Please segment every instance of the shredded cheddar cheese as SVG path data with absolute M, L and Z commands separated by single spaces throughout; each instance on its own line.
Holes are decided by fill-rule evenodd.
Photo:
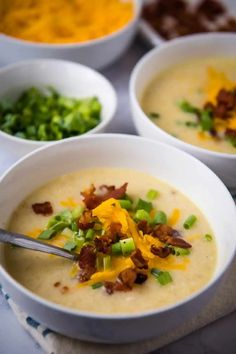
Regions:
M 29 0 L 1 0 L 0 27 L 0 32 L 4 33 L 11 36 L 30 41 L 56 44 L 61 43 L 71 43 L 87 41 L 103 37 L 114 32 L 123 27 L 132 19 L 134 12 L 133 0 L 101 0 L 97 1 L 77 0 L 59 0 L 55 1 L 43 0 L 37 0 L 33 1 Z
M 169 217 L 168 224 L 171 226 L 173 226 L 177 224 L 179 220 L 180 216 L 180 210 L 176 208 L 176 209 L 173 210 L 171 216 Z
M 66 200 L 60 201 L 60 205 L 67 208 L 75 208 L 78 204 L 79 203 L 75 201 L 73 197 L 68 197 Z

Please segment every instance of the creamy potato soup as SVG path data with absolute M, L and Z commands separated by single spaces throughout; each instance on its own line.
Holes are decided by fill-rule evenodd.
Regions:
M 236 154 L 236 58 L 206 58 L 196 60 L 188 61 L 173 67 L 163 72 L 154 79 L 147 88 L 141 100 L 141 104 L 144 111 L 156 125 L 172 135 L 188 143 L 207 149 L 225 153 Z
M 176 302 L 197 291 L 209 281 L 214 272 L 217 256 L 216 245 L 213 233 L 204 215 L 192 202 L 176 189 L 149 175 L 129 169 L 98 168 L 85 170 L 62 176 L 35 191 L 22 202 L 13 214 L 9 224 L 9 230 L 27 235 L 78 253 L 78 262 L 74 264 L 70 261 L 59 257 L 15 247 L 6 247 L 5 252 L 7 269 L 18 282 L 36 294 L 50 301 L 75 309 L 107 314 L 134 313 L 162 307 Z

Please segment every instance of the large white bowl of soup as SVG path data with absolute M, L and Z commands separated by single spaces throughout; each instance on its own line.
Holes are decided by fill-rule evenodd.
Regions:
M 8 294 L 21 308 L 41 323 L 62 334 L 84 340 L 111 343 L 133 342 L 160 335 L 195 316 L 210 300 L 234 256 L 236 244 L 236 212 L 234 202 L 226 188 L 216 175 L 198 160 L 172 147 L 139 137 L 110 134 L 84 137 L 77 141 L 64 141 L 39 149 L 17 162 L 0 180 L 0 227 L 5 228 L 77 253 L 78 261 L 74 262 L 55 256 L 1 244 L 0 257 L 1 261 L 0 272 L 1 283 Z
M 117 59 L 127 48 L 131 42 L 136 32 L 141 8 L 141 0 L 104 0 L 96 2 L 77 0 L 72 3 L 65 0 L 60 0 L 55 3 L 44 1 L 34 4 L 15 0 L 10 2 L 6 1 L 1 2 L 0 7 L 0 41 L 1 63 L 6 64 L 29 59 L 37 59 L 54 58 L 66 60 L 72 60 L 96 69 L 104 67 Z
M 236 187 L 236 145 L 235 92 L 236 82 L 235 69 L 236 65 L 235 34 L 217 34 L 191 35 L 190 36 L 172 41 L 153 50 L 144 57 L 137 65 L 133 71 L 130 84 L 130 92 L 133 120 L 140 135 L 168 143 L 190 153 L 205 163 L 217 173 L 227 186 Z

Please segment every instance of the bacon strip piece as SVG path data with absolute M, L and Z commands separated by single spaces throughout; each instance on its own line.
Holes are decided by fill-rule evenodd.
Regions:
M 53 214 L 53 209 L 51 203 L 49 201 L 45 201 L 47 202 L 39 203 L 32 204 L 32 208 L 35 213 L 36 214 L 40 214 L 45 216 Z
M 95 273 L 96 271 L 96 252 L 95 247 L 94 247 L 90 245 L 87 245 L 82 247 L 79 255 L 79 263 L 80 271 L 78 275 L 78 278 L 80 282 L 84 282 L 90 279 L 91 275 Z
M 128 183 L 124 183 L 121 187 L 113 189 L 113 186 L 109 187 L 106 186 L 107 190 L 107 192 L 101 195 L 95 194 L 95 188 L 93 185 L 87 190 L 80 194 L 84 197 L 83 201 L 88 209 L 94 209 L 104 201 L 111 198 L 118 199 L 120 199 L 125 195 Z
M 155 245 L 151 245 L 151 249 L 150 249 L 153 254 L 160 257 L 161 258 L 165 258 L 169 256 L 170 253 L 171 255 L 171 249 L 167 247 L 156 247 Z
M 128 291 L 132 290 L 132 288 L 137 278 L 137 273 L 135 269 L 131 268 L 128 268 L 124 270 L 119 274 L 117 279 L 116 282 L 110 282 L 108 281 L 104 282 L 104 286 L 106 290 L 106 292 L 110 295 L 114 293 L 114 291 Z
M 77 222 L 78 228 L 82 230 L 86 230 L 93 227 L 94 225 L 94 224 L 91 211 L 86 210 L 78 220 Z
M 141 249 L 137 249 L 133 252 L 132 253 L 130 257 L 134 264 L 138 269 L 148 269 L 148 262 L 144 259 L 142 254 L 140 250 Z
M 186 248 L 190 248 L 193 246 L 187 242 L 183 239 L 178 237 L 168 237 L 166 241 L 166 243 L 172 246 L 177 247 L 184 248 L 188 249 Z
M 161 242 L 166 242 L 169 237 L 176 237 L 180 236 L 179 232 L 176 230 L 165 224 L 160 224 L 155 227 L 152 234 L 153 237 L 157 237 Z

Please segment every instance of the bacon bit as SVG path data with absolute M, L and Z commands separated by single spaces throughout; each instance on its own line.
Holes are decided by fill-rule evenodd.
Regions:
M 53 209 L 51 203 L 49 201 L 45 201 L 47 202 L 39 203 L 32 204 L 32 208 L 35 213 L 36 214 L 40 214 L 45 216 L 53 214 Z
M 138 269 L 148 269 L 148 262 L 144 259 L 140 250 L 141 249 L 137 249 L 133 252 L 132 253 L 130 257 L 134 264 Z
M 59 287 L 61 284 L 59 281 L 54 283 L 54 287 Z
M 68 292 L 69 290 L 70 289 L 66 286 L 63 286 L 60 290 L 61 293 L 64 294 Z
M 135 269 L 131 268 L 128 268 L 119 273 L 117 280 L 114 282 L 110 282 L 108 281 L 104 282 L 104 286 L 106 290 L 106 292 L 110 295 L 114 293 L 114 291 L 128 291 L 132 290 L 132 288 L 137 278 L 137 273 Z
M 124 270 L 119 273 L 118 278 L 121 282 L 123 284 L 129 289 L 131 290 L 136 279 L 137 275 L 136 270 L 132 268 L 128 268 Z
M 187 242 L 183 239 L 178 237 L 168 237 L 166 241 L 166 243 L 170 245 L 175 247 L 186 248 L 190 248 L 193 246 Z
M 104 184 L 105 185 L 101 185 L 99 188 L 101 191 L 105 189 L 107 192 L 110 192 L 115 190 L 115 186 L 114 185 L 108 186 Z
M 127 238 L 127 236 L 123 234 L 121 230 L 122 228 L 122 227 L 121 223 L 117 223 L 113 222 L 114 223 L 111 223 L 108 230 L 108 234 L 109 236 L 114 242 L 118 241 L 118 240 L 123 238 Z
M 78 220 L 77 222 L 78 228 L 82 230 L 86 230 L 93 227 L 94 225 L 93 217 L 92 216 L 92 212 L 88 210 L 86 210 Z
M 151 234 L 152 230 L 152 229 L 146 220 L 142 220 L 138 222 L 137 225 L 138 229 L 144 233 L 142 234 Z
M 156 247 L 155 245 L 151 245 L 151 248 L 150 249 L 153 254 L 160 257 L 160 258 L 164 258 L 168 257 L 171 253 L 171 249 L 167 247 Z
M 135 282 L 135 283 L 140 285 L 141 284 L 142 284 L 146 281 L 148 277 L 146 273 L 140 272 L 138 272 L 137 275 Z
M 97 251 L 106 254 L 110 253 L 110 246 L 113 241 L 109 236 L 105 235 L 101 237 L 96 237 L 94 240 Z
M 79 256 L 79 263 L 80 271 L 78 275 L 78 278 L 80 282 L 84 282 L 90 279 L 91 275 L 95 273 L 96 271 L 96 251 L 94 247 L 90 245 L 87 245 L 82 247 Z
M 166 242 L 169 236 L 176 237 L 180 236 L 179 232 L 176 230 L 165 224 L 160 224 L 155 227 L 152 234 L 153 237 L 157 237 L 161 242 Z
M 90 185 L 92 186 L 87 190 L 80 194 L 84 197 L 83 201 L 88 209 L 94 209 L 104 201 L 111 198 L 118 199 L 120 199 L 125 195 L 128 183 L 124 183 L 120 188 L 115 189 L 115 187 L 113 190 L 113 186 L 107 187 L 111 190 L 107 190 L 107 192 L 101 195 L 94 194 L 96 189 L 95 189 L 94 185 Z
M 115 284 L 114 282 L 106 281 L 104 282 L 104 286 L 106 290 L 107 294 L 111 295 L 112 294 L 114 293 L 114 288 Z
M 198 5 L 197 10 L 197 12 L 201 15 L 205 16 L 207 19 L 212 20 L 216 20 L 214 19 L 220 15 L 223 15 L 226 11 L 225 7 L 219 2 L 215 0 L 204 0 Z

